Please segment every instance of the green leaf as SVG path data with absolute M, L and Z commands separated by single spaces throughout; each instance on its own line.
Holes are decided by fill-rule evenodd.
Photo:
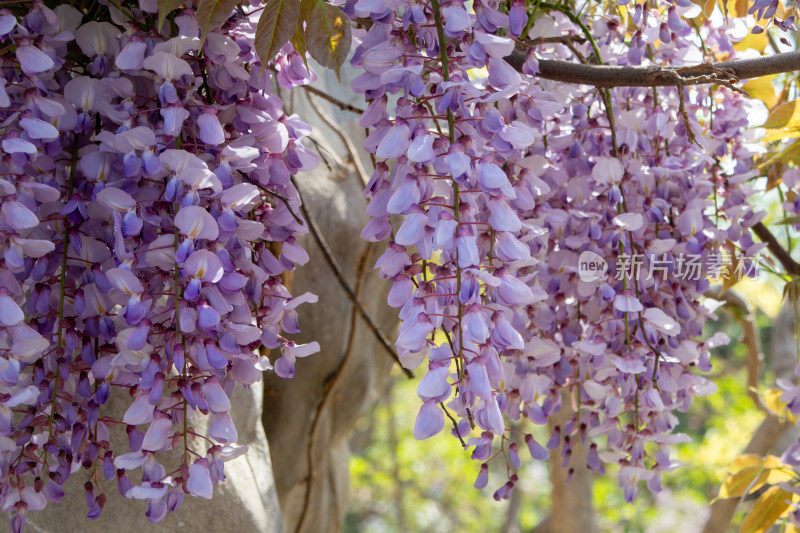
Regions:
M 772 527 L 777 521 L 789 508 L 794 495 L 776 486 L 772 486 L 763 493 L 753 506 L 749 513 L 745 516 L 740 529 L 740 533 L 764 533 Z
M 158 13 L 158 17 L 157 30 L 160 32 L 164 22 L 168 14 L 182 6 L 185 0 L 158 0 L 157 3 Z
M 800 223 L 800 215 L 796 215 L 794 216 L 790 216 L 780 220 L 776 222 L 774 222 L 774 225 L 792 225 Z
M 230 15 L 234 8 L 239 2 L 239 0 L 201 0 L 196 10 L 195 18 L 201 31 L 201 38 L 200 49 L 202 47 L 208 32 L 221 26 Z
M 298 22 L 293 35 L 290 41 L 297 52 L 302 58 L 307 71 L 310 71 L 307 60 L 307 48 L 305 43 L 305 39 L 303 31 L 303 20 L 301 14 L 301 18 Z
M 300 19 L 305 22 L 309 20 L 312 11 L 316 5 L 317 0 L 300 0 Z
M 351 43 L 350 19 L 344 14 L 340 8 L 326 3 L 321 0 L 318 0 L 308 18 L 305 33 L 305 39 L 310 55 L 324 67 L 333 69 L 341 82 L 340 69 L 346 59 Z
M 296 31 L 300 18 L 300 8 L 298 0 L 269 0 L 265 6 L 257 27 L 255 37 L 255 48 L 262 64 L 262 71 L 278 52 L 282 46 L 286 44 Z

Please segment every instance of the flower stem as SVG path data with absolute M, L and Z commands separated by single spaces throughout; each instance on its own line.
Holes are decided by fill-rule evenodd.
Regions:
M 57 325 L 57 341 L 55 354 L 56 372 L 53 384 L 53 390 L 51 400 L 51 410 L 48 429 L 48 443 L 52 437 L 56 408 L 55 408 L 60 376 L 60 365 L 58 360 L 61 356 L 60 349 L 62 347 L 63 335 L 62 321 L 64 316 L 64 304 L 66 288 L 66 279 L 67 261 L 69 241 L 69 226 L 68 219 L 69 215 L 65 215 L 63 220 L 64 224 L 64 228 L 62 240 L 62 250 L 61 267 L 59 285 L 59 299 Z M 68 201 L 73 194 L 78 156 L 78 134 L 73 134 L 73 141 L 70 174 L 65 197 Z M 47 454 L 47 448 L 45 448 L 43 465 L 46 464 Z
M 445 82 L 449 81 L 450 77 L 446 42 L 441 14 L 440 5 L 438 0 L 432 0 L 432 6 L 434 18 L 439 44 L 439 54 L 442 67 L 442 75 Z M 463 334 L 462 321 L 463 311 L 459 296 L 456 297 L 457 307 L 457 316 L 459 341 L 458 345 L 459 353 L 459 357 L 463 357 Z M 458 185 L 453 176 L 453 202 L 454 216 L 457 223 L 456 234 L 461 226 L 459 207 L 460 202 Z M 454 116 L 448 106 L 447 112 L 448 132 L 449 141 L 451 145 L 455 143 L 455 135 Z M 456 249 L 456 294 L 460 296 L 462 280 L 461 270 L 458 260 L 458 252 Z M 459 374 L 459 380 L 463 379 L 463 365 Z

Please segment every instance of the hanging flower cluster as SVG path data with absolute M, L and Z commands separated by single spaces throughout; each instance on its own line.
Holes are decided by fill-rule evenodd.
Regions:
M 16 533 L 25 526 L 26 513 L 62 499 L 64 481 L 84 467 L 89 519 L 99 516 L 106 501 L 97 479 L 116 479 L 122 496 L 148 500 L 148 518 L 156 522 L 179 507 L 185 494 L 208 498 L 224 474 L 224 461 L 243 453 L 229 411 L 233 387 L 255 383 L 265 369 L 292 378 L 296 359 L 318 351 L 317 343 L 299 346 L 282 335 L 298 333 L 296 306 L 317 300 L 311 293 L 292 298 L 280 276 L 309 260 L 295 238 L 306 231 L 291 175 L 314 167 L 317 159 L 301 142 L 311 131 L 296 115 L 287 116 L 272 84 L 287 90 L 314 79 L 294 46 L 339 69 L 350 34 L 345 15 L 356 21 L 353 88 L 370 102 L 358 123 L 370 131 L 364 147 L 378 160 L 367 189 L 369 222 L 361 237 L 390 244 L 375 266 L 392 284 L 388 299 L 403 321 L 396 344 L 405 367 L 427 367 L 417 389 L 422 402 L 413 433 L 421 440 L 443 431 L 446 414 L 457 420 L 452 431 L 481 463 L 475 486 L 487 486 L 491 462 L 505 463 L 507 472 L 494 497 L 508 498 L 516 482 L 522 441 L 539 461 L 559 448 L 566 468 L 578 446 L 588 450 L 588 466 L 598 472 L 615 463 L 627 501 L 636 497 L 640 480 L 658 492 L 662 473 L 675 467 L 667 445 L 681 441 L 675 414 L 714 386 L 695 372 L 710 370 L 709 349 L 728 341 L 722 334 L 703 340 L 701 329 L 717 304 L 703 297 L 711 277 L 729 274 L 719 256 L 752 257 L 759 249 L 747 230 L 762 217 L 748 203 L 753 168 L 746 98 L 726 88 L 683 87 L 596 89 L 537 78 L 540 59 L 593 63 L 692 65 L 734 54 L 721 17 L 687 26 L 701 9 L 688 1 L 628 5 L 625 23 L 611 12 L 586 23 L 595 5 L 580 17 L 560 4 L 486 0 L 355 0 L 336 8 L 320 2 L 310 12 L 230 5 L 229 18 L 205 32 L 192 8 L 161 14 L 155 0 L 50 8 L 36 0 L 19 12 L 0 11 L 0 459 L 0 499 Z M 563 407 L 574 414 L 541 443 L 529 432 L 516 440 L 510 426 L 522 419 L 544 426 Z M 111 395 L 129 397 L 129 407 L 120 421 L 105 411 Z M 771 0 L 752 5 L 759 18 L 773 19 L 778 11 Z M 129 449 L 111 450 L 109 432 L 126 430 Z M 292 36 L 266 69 L 255 50 L 271 53 Z M 274 42 L 255 41 L 263 27 L 275 32 Z M 787 11 L 774 24 L 787 29 L 795 20 Z M 260 348 L 280 350 L 273 367 Z M 178 450 L 179 464 L 165 465 L 168 450 Z M 317 31 L 337 31 L 337 39 L 320 39 Z M 747 270 L 749 262 L 736 259 L 731 266 Z
M 708 274 L 721 276 L 721 252 L 752 257 L 762 244 L 754 244 L 747 229 L 761 218 L 748 204 L 753 148 L 748 145 L 748 102 L 739 94 L 702 88 L 629 88 L 606 91 L 537 79 L 538 59 L 576 60 L 617 58 L 618 65 L 637 65 L 647 61 L 675 66 L 703 62 L 703 49 L 681 18 L 690 8 L 670 5 L 665 21 L 657 9 L 638 3 L 633 22 L 642 26 L 630 44 L 620 20 L 607 15 L 595 27 L 597 38 L 576 16 L 549 3 L 536 3 L 550 13 L 529 20 L 524 3 L 513 2 L 506 13 L 488 1 L 417 2 L 359 0 L 348 15 L 373 22 L 361 35 L 352 63 L 364 71 L 351 85 L 371 101 L 359 124 L 372 129 L 364 146 L 380 160 L 366 191 L 371 219 L 361 236 L 370 241 L 389 240 L 389 248 L 375 266 L 392 284 L 388 302 L 399 309 L 402 326 L 396 343 L 405 366 L 426 368 L 417 390 L 422 402 L 414 432 L 421 440 L 442 431 L 448 411 L 459 420 L 453 431 L 482 463 L 475 487 L 487 485 L 490 461 L 504 462 L 509 476 L 493 496 L 508 499 L 521 461 L 508 423 L 523 418 L 542 426 L 568 402 L 575 415 L 541 444 L 529 433 L 523 436 L 533 458 L 542 460 L 560 445 L 565 468 L 576 446 L 588 447 L 588 466 L 601 473 L 609 462 L 620 465 L 620 484 L 628 501 L 635 499 L 640 479 L 653 491 L 660 490 L 661 473 L 675 467 L 667 446 L 687 438 L 673 432 L 678 422 L 675 411 L 686 411 L 694 397 L 714 391 L 713 385 L 694 370 L 709 371 L 709 349 L 728 341 L 722 334 L 701 341 L 703 325 L 715 308 L 701 297 L 709 286 Z M 710 54 L 734 51 L 718 23 L 706 22 L 699 31 Z M 519 38 L 540 38 L 519 70 L 507 62 Z M 587 257 L 603 265 L 591 276 L 581 276 L 581 263 Z M 700 257 L 698 275 L 686 275 L 687 258 Z M 394 233 L 389 217 L 402 215 L 402 223 Z
M 122 496 L 148 500 L 148 519 L 158 521 L 181 505 L 185 494 L 211 498 L 213 485 L 225 478 L 223 462 L 244 452 L 229 413 L 232 388 L 253 383 L 272 365 L 258 348 L 281 349 L 273 371 L 284 378 L 294 375 L 294 360 L 319 350 L 317 344 L 298 346 L 281 335 L 298 332 L 296 306 L 317 300 L 310 294 L 292 298 L 279 275 L 307 262 L 308 255 L 294 240 L 307 229 L 296 213 L 300 202 L 289 176 L 316 166 L 315 156 L 300 142 L 311 130 L 296 115 L 286 116 L 281 100 L 270 90 L 271 76 L 255 55 L 253 44 L 257 16 L 238 14 L 207 35 L 200 54 L 200 32 L 192 9 L 173 13 L 158 32 L 155 2 L 143 1 L 139 8 L 114 8 L 96 4 L 84 11 L 65 4 L 52 10 L 37 0 L 23 13 L 0 12 L 0 145 L 0 242 L 0 500 L 16 533 L 24 527 L 27 513 L 63 498 L 62 485 L 81 467 L 89 471 L 85 488 L 90 520 L 99 517 L 106 499 L 98 484 L 99 478 L 116 479 Z M 285 90 L 311 80 L 297 53 L 288 46 L 275 61 L 278 82 Z M 105 410 L 111 395 L 127 395 L 129 407 L 120 421 Z M 129 449 L 110 449 L 109 431 L 127 431 Z M 180 463 L 166 468 L 159 452 L 182 451 Z

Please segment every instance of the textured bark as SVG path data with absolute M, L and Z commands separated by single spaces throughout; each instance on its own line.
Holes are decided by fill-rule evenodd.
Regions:
M 586 451 L 573 446 L 570 466 L 576 471 L 568 483 L 568 469 L 562 468 L 562 444 L 559 448 L 551 452 L 550 463 L 551 494 L 552 508 L 549 516 L 534 529 L 534 533 L 593 533 L 597 531 L 592 500 L 593 473 L 586 467 Z M 565 394 L 562 397 L 562 408 L 552 419 L 552 425 L 562 425 L 575 415 L 572 409 L 569 396 Z
M 84 496 L 83 484 L 86 480 L 85 471 L 78 472 L 65 484 L 66 495 L 60 503 L 50 503 L 44 511 L 28 513 L 26 530 L 35 533 L 59 533 L 70 532 L 93 533 L 160 533 L 210 531 L 230 531 L 260 533 L 279 533 L 283 532 L 277 494 L 273 479 L 269 451 L 261 422 L 261 383 L 256 383 L 249 389 L 237 388 L 231 399 L 232 408 L 231 413 L 239 433 L 239 443 L 249 445 L 249 453 L 225 464 L 226 482 L 217 486 L 212 500 L 187 496 L 179 510 L 170 514 L 160 523 L 150 523 L 145 515 L 147 501 L 123 499 L 118 492 L 116 480 L 100 482 L 108 499 L 102 515 L 98 520 L 90 521 L 85 518 L 88 510 Z M 115 389 L 108 408 L 108 414 L 121 420 L 129 404 L 124 392 Z M 123 425 L 112 430 L 112 442 L 115 449 L 125 449 L 128 444 Z M 169 471 L 179 464 L 182 448 L 165 455 L 171 461 L 165 465 Z M 10 532 L 8 520 L 0 520 L 0 532 Z M 208 421 L 201 417 L 192 423 L 201 428 Z M 132 471 L 130 476 L 134 484 L 140 471 Z
M 790 254 L 777 240 L 771 232 L 762 222 L 757 222 L 751 229 L 759 238 L 762 242 L 766 243 L 769 250 L 779 261 L 789 274 L 796 275 L 800 275 L 800 265 L 792 258 Z
M 676 79 L 685 85 L 717 83 L 721 80 L 734 81 L 800 70 L 800 52 L 788 52 L 770 56 L 682 67 L 589 65 L 556 60 L 538 60 L 539 70 L 537 77 L 560 82 L 607 87 L 637 86 L 641 87 L 676 86 Z M 521 71 L 526 59 L 525 52 L 517 50 L 505 59 L 515 68 Z
M 277 488 L 286 532 L 319 533 L 340 531 L 346 510 L 349 485 L 349 453 L 348 437 L 354 423 L 372 402 L 377 389 L 389 375 L 392 361 L 332 273 L 320 248 L 309 235 L 301 242 L 311 256 L 308 264 L 295 272 L 292 291 L 296 294 L 309 291 L 320 296 L 317 304 L 299 309 L 302 342 L 317 340 L 322 352 L 296 362 L 297 374 L 293 380 L 284 380 L 271 373 L 265 376 L 264 423 L 270 445 Z M 295 99 L 295 110 L 312 125 L 321 163 L 316 171 L 296 176 L 296 181 L 325 240 L 341 269 L 347 285 L 357 292 L 365 310 L 391 339 L 397 324 L 396 312 L 385 304 L 388 286 L 372 269 L 380 250 L 367 257 L 369 244 L 360 239 L 360 232 L 367 220 L 362 184 L 339 136 L 317 118 L 300 91 Z M 364 134 L 353 114 L 326 107 L 325 112 L 359 145 Z M 348 70 L 342 69 L 342 86 L 330 78 L 331 72 L 322 71 L 316 87 L 347 100 Z M 359 292 L 359 268 L 365 259 L 366 274 Z

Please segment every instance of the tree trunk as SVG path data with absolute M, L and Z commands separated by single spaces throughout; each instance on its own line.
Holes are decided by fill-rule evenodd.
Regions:
M 592 499 L 593 473 L 586 467 L 586 447 L 573 447 L 570 466 L 562 469 L 562 445 L 551 453 L 550 462 L 551 494 L 552 506 L 550 515 L 534 529 L 534 533 L 596 533 L 596 528 Z M 569 396 L 564 394 L 561 409 L 552 419 L 551 426 L 562 425 L 574 416 Z M 568 483 L 568 474 L 569 468 L 574 468 L 574 474 Z

